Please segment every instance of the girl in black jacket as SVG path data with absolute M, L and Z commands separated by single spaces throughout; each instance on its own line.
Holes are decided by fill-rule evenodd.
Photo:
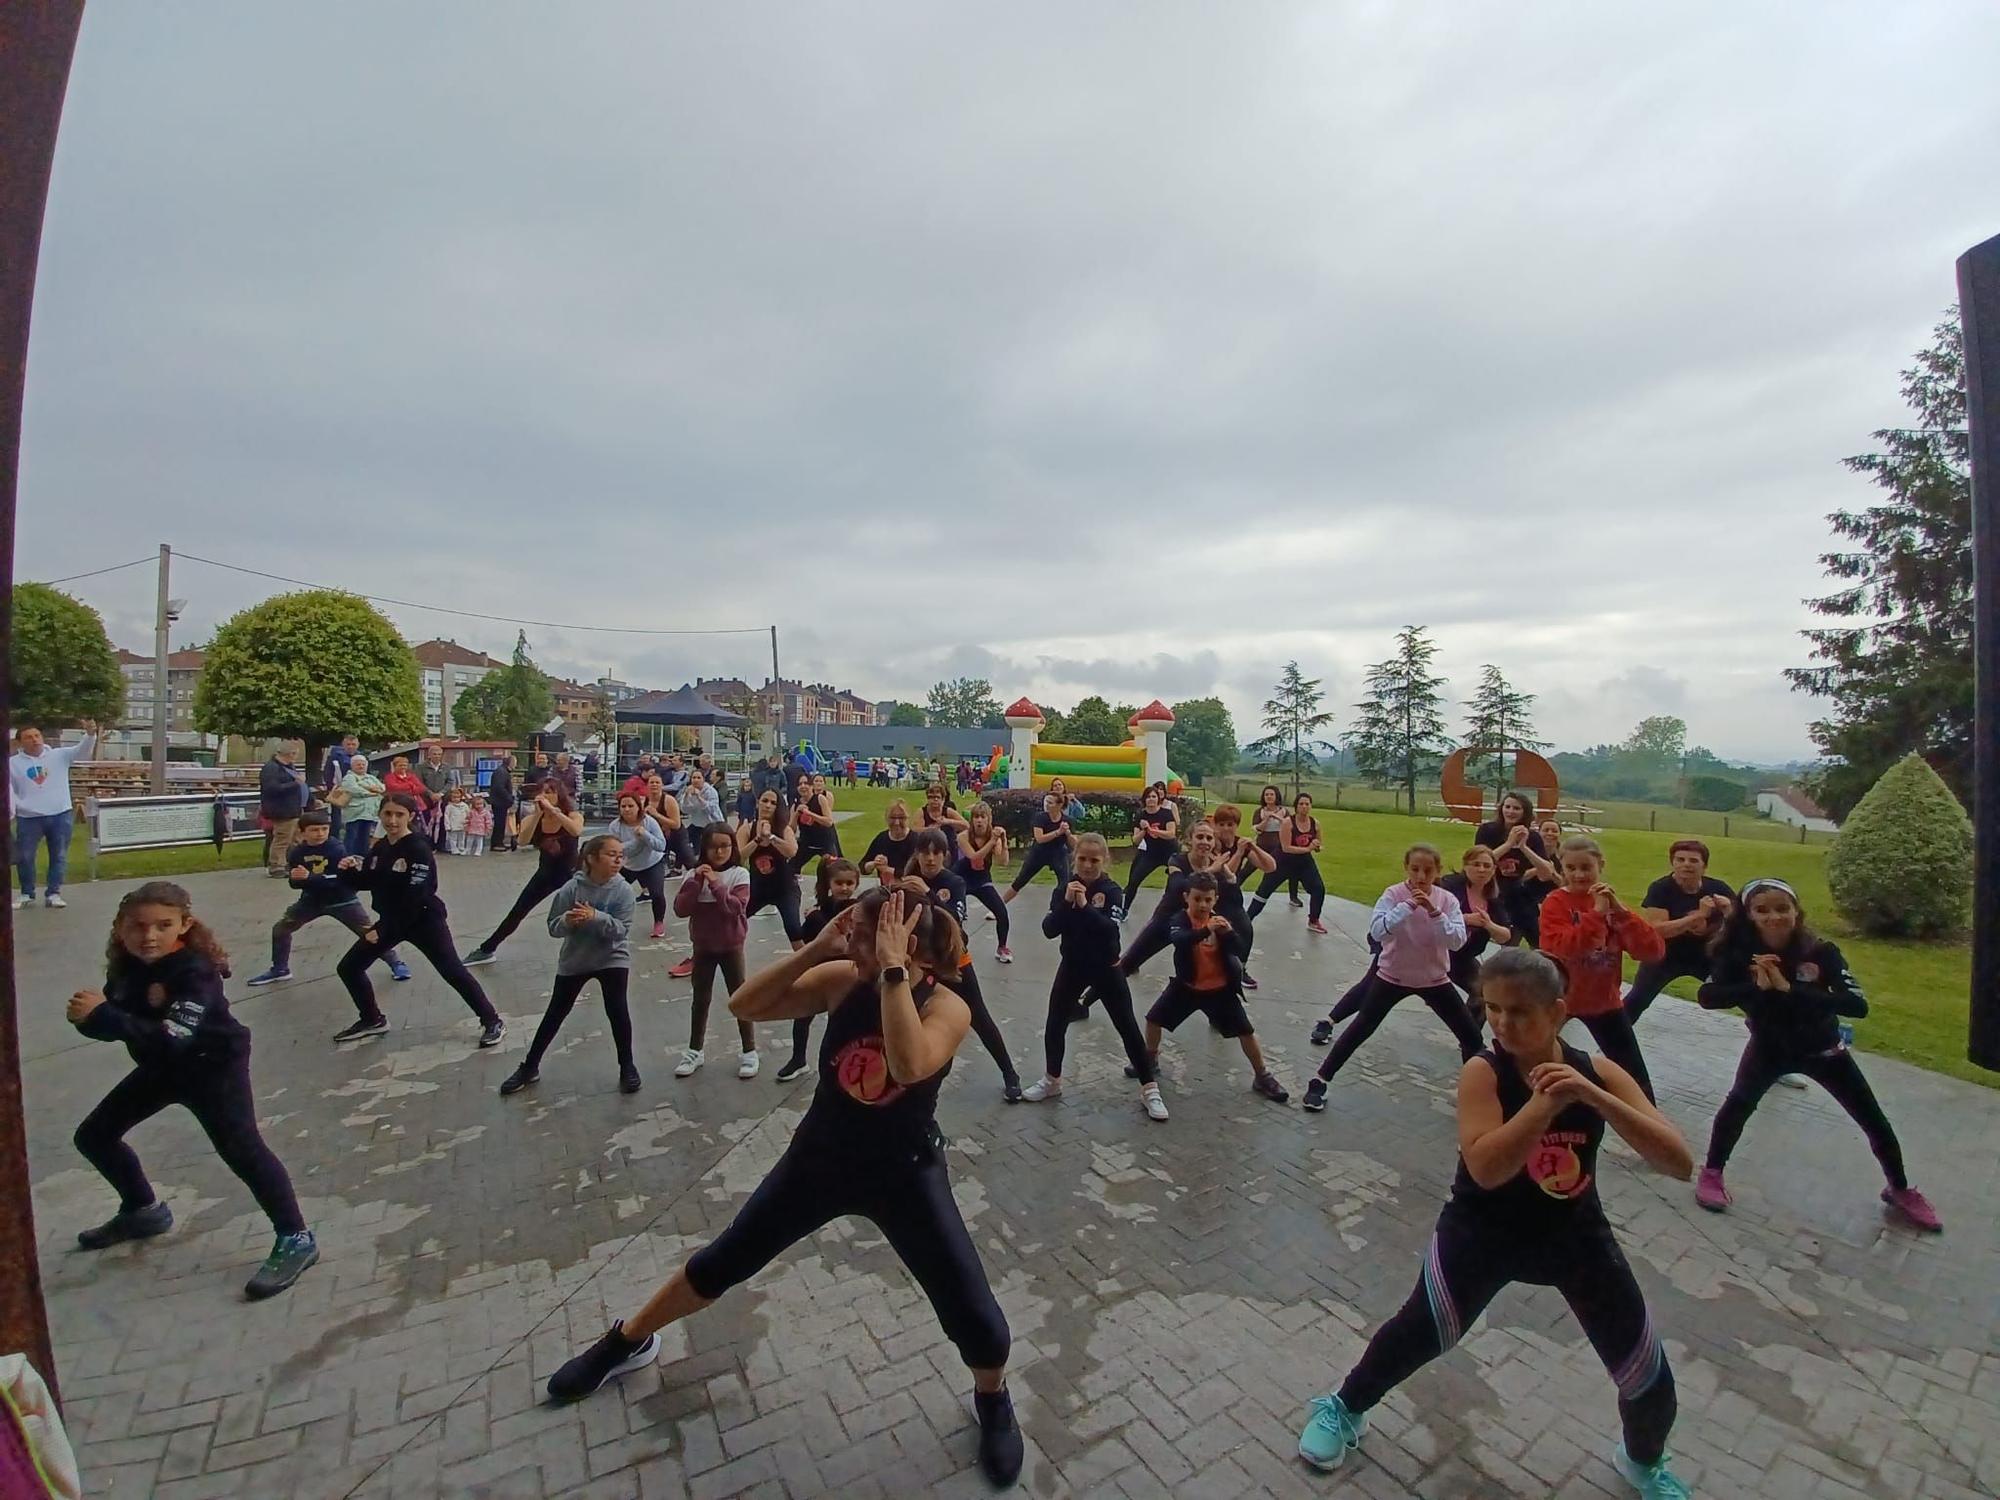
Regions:
M 373 892 L 377 919 L 340 961 L 336 970 L 357 1009 L 358 1019 L 333 1037 L 337 1043 L 385 1033 L 389 1024 L 378 1007 L 366 970 L 397 945 L 406 943 L 423 954 L 481 1022 L 481 1048 L 496 1046 L 505 1034 L 504 1022 L 457 954 L 438 889 L 436 860 L 431 843 L 412 826 L 418 811 L 414 797 L 393 793 L 384 798 L 379 814 L 381 836 L 364 856 L 347 856 L 337 869 L 344 884 Z
M 1897 1139 L 1848 1047 L 1838 1018 L 1866 1016 L 1868 1004 L 1838 948 L 1809 931 L 1795 891 L 1782 880 L 1751 880 L 1711 946 L 1712 978 L 1698 992 L 1704 1009 L 1738 1008 L 1745 1013 L 1750 1034 L 1734 1081 L 1714 1123 L 1707 1159 L 1697 1184 L 1697 1203 L 1719 1213 L 1732 1202 L 1723 1181 L 1723 1170 L 1756 1104 L 1781 1075 L 1796 1073 L 1820 1083 L 1861 1127 L 1887 1179 L 1881 1199 L 1915 1227 L 1931 1232 L 1941 1231 L 1941 1220 L 1925 1196 L 1909 1184 Z
M 231 1014 L 222 989 L 227 959 L 211 931 L 192 915 L 189 893 L 171 882 L 153 881 L 130 892 L 121 899 L 111 930 L 104 990 L 78 990 L 69 1001 L 67 1017 L 80 1033 L 95 1040 L 123 1042 L 135 1065 L 77 1128 L 74 1144 L 120 1195 L 120 1210 L 106 1223 L 78 1234 L 80 1247 L 93 1250 L 165 1233 L 173 1225 L 172 1211 L 158 1199 L 125 1135 L 136 1125 L 177 1103 L 194 1115 L 231 1171 L 243 1181 L 271 1221 L 277 1239 L 269 1256 L 245 1289 L 250 1298 L 265 1298 L 284 1290 L 319 1259 L 315 1238 L 303 1221 L 288 1173 L 259 1134 L 249 1074 L 250 1034 Z

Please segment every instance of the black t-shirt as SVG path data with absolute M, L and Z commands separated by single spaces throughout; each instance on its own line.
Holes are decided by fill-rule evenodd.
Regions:
M 1168 832 L 1169 826 L 1177 821 L 1176 810 L 1164 806 L 1155 811 L 1141 810 L 1137 817 L 1150 853 L 1169 852 L 1178 848 L 1178 840 Z
M 1052 833 L 1068 820 L 1061 813 L 1051 816 L 1045 808 L 1034 814 L 1031 820 L 1031 827 L 1043 833 Z
M 1646 908 L 1665 911 L 1670 920 L 1677 920 L 1693 913 L 1704 897 L 1713 895 L 1734 901 L 1735 892 L 1725 882 L 1704 875 L 1697 891 L 1691 893 L 1683 889 L 1671 874 L 1655 880 L 1649 887 L 1641 905 Z M 1709 967 L 1706 944 L 1719 926 L 1719 918 L 1711 918 L 1709 933 L 1684 933 L 1666 940 L 1665 964 L 1707 974 Z
M 1496 874 L 1502 889 L 1511 897 L 1515 888 L 1524 878 L 1533 873 L 1534 868 L 1518 849 L 1503 850 L 1511 829 L 1494 819 L 1480 825 L 1475 836 L 1475 844 L 1495 850 Z M 1539 832 L 1530 828 L 1525 841 L 1527 847 L 1540 857 L 1548 858 L 1547 850 Z
M 845 910 L 855 904 L 855 898 L 839 899 L 830 897 L 824 904 L 818 905 L 805 915 L 802 925 L 801 940 L 808 944 L 819 936 L 829 924 Z
M 866 868 L 879 856 L 887 858 L 892 876 L 901 875 L 913 851 L 915 834 L 907 831 L 901 839 L 893 839 L 888 830 L 884 829 L 869 843 L 860 863 Z

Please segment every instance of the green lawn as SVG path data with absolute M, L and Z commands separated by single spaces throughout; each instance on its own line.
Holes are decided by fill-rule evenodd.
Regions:
M 262 841 L 246 839 L 227 844 L 219 857 L 212 844 L 174 848 L 133 850 L 106 854 L 98 862 L 97 879 L 133 879 L 201 873 L 223 869 L 254 868 L 262 863 Z M 64 884 L 83 884 L 91 879 L 88 830 L 80 819 L 73 831 Z M 45 852 L 37 863 L 37 892 L 44 890 L 47 862 Z
M 1823 870 L 1825 846 L 1763 836 L 1740 836 L 1733 818 L 1731 838 L 1709 830 L 1706 821 L 1720 815 L 1631 805 L 1683 826 L 1677 831 L 1606 827 L 1597 836 L 1607 852 L 1607 877 L 1628 900 L 1637 901 L 1651 881 L 1668 869 L 1668 847 L 1675 837 L 1699 836 L 1712 847 L 1711 873 L 1737 887 L 1756 876 L 1777 876 L 1795 888 L 1813 926 L 1840 944 L 1870 998 L 1871 1014 L 1857 1026 L 1857 1046 L 1990 1087 L 2000 1087 L 2000 1077 L 1966 1061 L 1971 951 L 1964 941 L 1934 943 L 1873 939 L 1852 934 L 1834 911 Z M 1319 859 L 1330 893 L 1369 905 L 1399 876 L 1402 853 L 1412 841 L 1437 843 L 1454 869 L 1460 852 L 1472 842 L 1472 828 L 1420 818 L 1322 809 L 1325 849 Z M 836 791 L 836 807 L 860 814 L 842 827 L 844 845 L 857 852 L 882 825 L 883 810 L 894 795 L 902 795 L 914 810 L 921 802 L 921 792 L 842 787 Z M 1695 985 L 1678 980 L 1667 993 L 1692 1001 Z M 1127 863 L 1129 851 L 1114 850 L 1114 863 Z

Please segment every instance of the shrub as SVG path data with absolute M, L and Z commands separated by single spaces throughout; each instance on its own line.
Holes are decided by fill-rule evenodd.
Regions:
M 1123 793 L 1082 792 L 1073 795 L 1085 805 L 1084 819 L 1072 823 L 1073 833 L 1097 832 L 1113 843 L 1130 838 L 1141 806 L 1140 796 Z M 993 788 L 981 795 L 993 810 L 996 825 L 1004 831 L 1016 856 L 1032 843 L 1032 818 L 1042 809 L 1044 790 L 1013 790 Z M 1199 805 L 1186 798 L 1176 799 L 1183 836 L 1202 815 Z
M 1744 806 L 1750 800 L 1742 783 L 1727 778 L 1708 775 L 1696 775 L 1689 778 L 1686 794 L 1686 804 L 1689 808 L 1720 812 L 1732 812 Z
M 1869 935 L 1930 937 L 1952 933 L 1964 927 L 1972 875 L 1972 833 L 1967 815 L 1945 782 L 1914 752 L 1887 770 L 1856 805 L 1826 857 L 1825 873 L 1837 909 L 1858 930 Z

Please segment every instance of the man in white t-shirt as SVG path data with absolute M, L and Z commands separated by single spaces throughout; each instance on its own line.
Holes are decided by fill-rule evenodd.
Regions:
M 14 853 L 19 890 L 14 903 L 17 909 L 34 905 L 38 846 L 45 839 L 49 850 L 45 905 L 60 909 L 67 905 L 61 895 L 73 825 L 73 804 L 69 776 L 72 761 L 88 758 L 94 746 L 98 724 L 89 719 L 81 722 L 85 737 L 75 746 L 48 746 L 40 729 L 29 725 L 17 731 L 15 752 L 10 756 L 10 793 L 16 820 Z

